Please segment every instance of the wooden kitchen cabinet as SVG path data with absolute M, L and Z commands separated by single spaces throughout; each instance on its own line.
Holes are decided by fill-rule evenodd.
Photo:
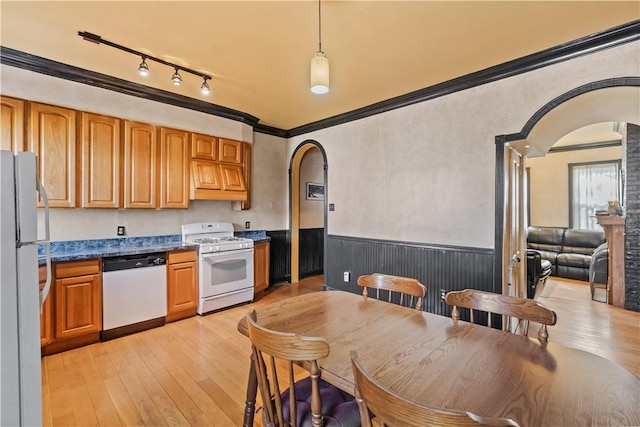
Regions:
M 53 336 L 51 342 L 44 347 L 43 354 L 52 354 L 99 341 L 102 327 L 102 295 L 101 264 L 99 258 L 86 260 L 59 262 L 53 264 L 53 275 L 54 279 L 52 293 L 50 297 L 53 310 Z
M 269 284 L 269 269 L 270 243 L 267 241 L 263 242 L 256 242 L 254 245 L 254 295 L 268 288 Z
M 1 113 L 0 120 L 0 149 L 18 152 L 24 150 L 24 125 L 25 101 L 0 95 L 0 109 Z
M 80 162 L 80 174 L 81 178 L 80 191 L 80 207 L 85 208 L 121 208 L 121 200 L 120 169 L 122 144 L 121 143 L 120 119 L 82 112 L 80 116 L 80 141 L 78 145 L 78 155 Z
M 29 113 L 28 133 L 29 149 L 37 155 L 38 165 L 38 177 L 46 189 L 50 207 L 71 208 L 76 207 L 76 182 L 75 178 L 76 162 L 76 114 L 74 110 L 31 102 L 28 103 Z
M 239 141 L 222 138 L 219 138 L 219 151 L 218 160 L 221 162 L 232 163 L 240 165 L 242 164 L 243 142 Z
M 166 128 L 160 128 L 160 208 L 188 208 L 189 200 L 189 187 L 190 183 L 189 166 L 190 159 L 189 152 L 189 132 Z
M 198 275 L 197 250 L 187 250 L 185 251 L 173 251 L 168 253 L 167 268 L 167 313 L 166 320 L 169 322 L 193 316 L 195 316 L 199 298 L 198 289 Z
M 218 138 L 214 136 L 202 135 L 203 134 L 191 133 L 191 155 L 192 159 L 210 160 L 214 161 L 218 159 Z
M 49 294 L 43 306 L 40 316 L 40 334 L 41 338 L 40 343 L 41 347 L 50 343 L 53 338 L 52 325 L 53 321 L 52 316 L 53 287 L 51 287 Z M 39 266 L 39 290 L 41 293 L 45 286 L 46 282 L 47 271 L 46 266 Z
M 241 201 L 241 210 L 247 210 L 251 209 L 251 180 L 252 158 L 252 148 L 251 144 L 245 142 L 243 145 L 243 174 L 245 182 L 247 197 L 246 201 Z
M 157 208 L 157 191 L 156 186 L 157 182 L 158 146 L 157 130 L 155 126 L 125 120 L 124 145 L 124 208 Z

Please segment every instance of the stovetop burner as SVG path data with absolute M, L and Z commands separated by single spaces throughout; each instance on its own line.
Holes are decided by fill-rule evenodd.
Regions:
M 234 231 L 233 224 L 229 223 L 197 223 L 195 224 L 184 224 L 182 227 L 182 240 L 186 242 L 200 245 L 200 254 L 219 252 L 223 252 L 236 250 L 253 248 L 253 240 L 234 236 Z

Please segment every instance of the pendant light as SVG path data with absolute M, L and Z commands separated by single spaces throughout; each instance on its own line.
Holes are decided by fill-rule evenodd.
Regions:
M 321 0 L 318 0 L 318 14 L 319 48 L 315 54 L 311 61 L 311 92 L 318 94 L 325 94 L 329 92 L 329 63 L 328 59 L 322 50 L 321 39 Z

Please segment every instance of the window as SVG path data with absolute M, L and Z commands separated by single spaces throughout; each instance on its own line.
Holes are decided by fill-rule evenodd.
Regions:
M 570 219 L 569 224 L 571 228 L 582 229 L 600 229 L 595 216 L 596 210 L 606 210 L 610 200 L 619 200 L 620 170 L 621 164 L 620 160 L 611 160 L 613 161 L 569 164 L 569 194 L 570 204 L 569 209 Z

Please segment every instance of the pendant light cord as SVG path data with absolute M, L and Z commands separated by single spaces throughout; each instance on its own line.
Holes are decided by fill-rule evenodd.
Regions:
M 318 24 L 319 32 L 319 51 L 322 52 L 321 31 L 321 0 L 319 0 L 318 3 L 318 10 L 319 10 L 318 14 L 319 26 Z

